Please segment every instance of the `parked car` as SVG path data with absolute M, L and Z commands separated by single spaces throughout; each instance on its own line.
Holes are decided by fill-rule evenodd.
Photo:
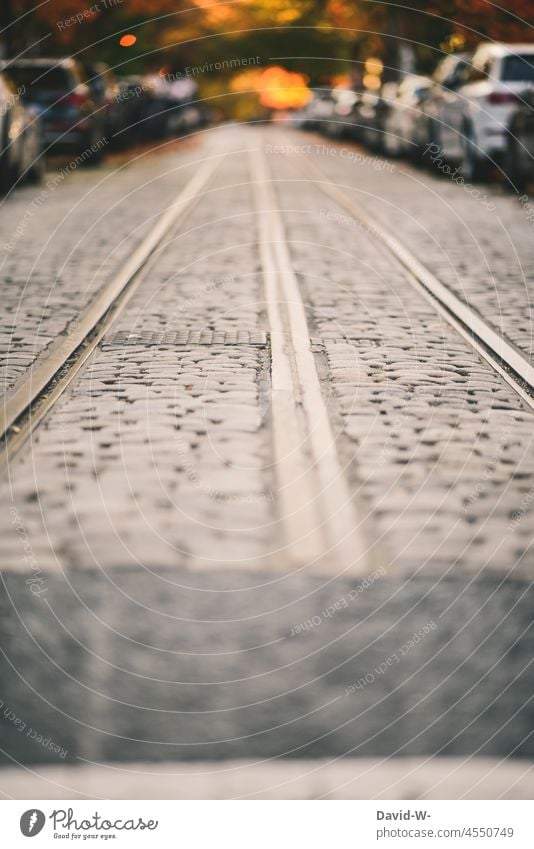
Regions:
M 389 112 L 396 97 L 398 86 L 398 82 L 388 82 L 383 85 L 379 92 L 365 90 L 357 102 L 354 125 L 357 131 L 357 135 L 363 144 L 374 151 L 384 153 L 385 124 Z
M 353 90 L 353 100 L 348 113 L 344 118 L 344 135 L 354 140 L 360 140 L 361 137 L 359 121 L 359 114 L 360 104 L 363 94 L 362 90 Z
M 514 186 L 518 189 L 523 189 L 534 183 L 534 85 L 522 93 L 520 102 L 512 114 L 508 127 L 506 152 L 505 157 L 505 171 Z
M 430 145 L 436 146 L 432 150 L 441 149 L 441 128 L 449 124 L 450 120 L 449 110 L 456 99 L 455 92 L 465 79 L 465 74 L 471 60 L 471 54 L 463 52 L 445 56 L 438 64 L 431 78 L 431 86 L 421 92 L 420 97 L 419 108 L 415 116 L 412 139 L 413 143 L 412 151 L 414 158 L 419 158 Z
M 161 132 L 157 132 L 153 125 L 153 115 L 160 111 L 160 106 L 154 103 L 151 78 L 138 75 L 132 75 L 118 79 L 118 98 L 124 110 L 124 119 L 127 123 L 127 132 L 131 140 L 141 141 L 163 135 L 164 122 L 163 118 L 158 119 L 161 126 Z
M 120 97 L 121 88 L 115 74 L 106 63 L 98 62 L 83 62 L 83 69 L 96 109 L 102 113 L 104 125 L 104 135 L 111 148 L 123 148 L 129 141 L 129 128 L 130 124 L 129 117 L 131 109 L 130 105 L 126 99 Z
M 508 124 L 520 94 L 528 84 L 534 82 L 534 44 L 511 44 L 483 43 L 476 49 L 471 63 L 466 66 L 460 82 L 450 93 L 445 114 L 439 125 L 439 145 L 446 159 L 461 164 L 465 179 L 473 179 L 483 175 L 490 163 L 502 161 L 506 146 Z
M 10 190 L 18 181 L 40 182 L 44 175 L 44 158 L 42 152 L 42 127 L 39 117 L 32 109 L 25 106 L 22 99 L 25 90 L 16 86 L 14 80 L 3 70 L 0 74 L 0 191 L 4 193 Z
M 98 160 L 102 153 L 102 143 L 105 139 L 106 123 L 105 108 L 97 105 L 81 64 L 72 58 L 56 59 L 21 59 L 17 58 L 9 62 L 9 72 L 17 87 L 24 89 L 23 99 L 40 113 L 42 119 L 45 149 L 64 150 L 76 152 L 86 152 L 93 148 L 95 149 L 90 158 L 94 162 Z
M 296 130 L 304 129 L 306 125 L 306 106 L 297 109 L 289 110 L 285 115 L 285 121 L 287 126 Z
M 432 81 L 427 77 L 415 75 L 405 77 L 393 91 L 394 96 L 389 104 L 389 108 L 384 114 L 384 123 L 383 148 L 385 153 L 391 156 L 412 156 L 414 147 L 417 147 L 416 134 L 416 126 L 423 98 L 432 86 Z
M 330 95 L 331 111 L 328 120 L 324 120 L 323 125 L 325 133 L 332 138 L 339 138 L 350 134 L 351 121 L 350 120 L 353 108 L 358 98 L 356 92 L 349 88 L 345 87 L 337 87 L 332 90 Z
M 197 83 L 192 78 L 188 77 L 183 79 L 169 80 L 165 82 L 164 95 L 166 102 L 166 136 L 175 137 L 189 133 L 201 124 L 202 120 L 200 108 L 196 102 L 198 89 Z
M 318 130 L 324 128 L 325 122 L 329 120 L 333 112 L 333 102 L 331 96 L 331 88 L 327 87 L 317 87 L 312 90 L 312 99 L 305 108 L 305 114 L 304 125 L 306 129 L 314 129 Z
M 182 79 L 171 74 L 166 75 L 152 74 L 144 77 L 141 84 L 142 92 L 142 114 L 139 120 L 139 127 L 144 138 L 160 138 L 180 136 L 201 125 L 205 118 L 199 105 L 195 103 L 197 91 L 197 82 L 189 77 Z

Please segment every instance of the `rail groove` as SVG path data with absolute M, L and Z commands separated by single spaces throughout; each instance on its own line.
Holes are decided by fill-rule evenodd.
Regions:
M 128 260 L 99 292 L 65 335 L 59 336 L 49 348 L 41 355 L 4 400 L 0 414 L 0 474 L 7 470 L 11 459 L 22 446 L 73 380 L 138 288 L 166 237 L 179 225 L 185 214 L 196 203 L 225 156 L 217 155 L 203 161 L 171 205 L 160 217 L 152 229 L 133 252 Z
M 299 157 L 297 166 L 303 175 L 312 182 L 327 196 L 352 216 L 383 247 L 402 269 L 409 282 L 421 293 L 448 322 L 513 389 L 527 406 L 534 410 L 534 365 L 505 338 L 496 332 L 479 314 L 447 288 L 414 254 L 377 219 L 371 215 L 345 191 L 337 185 L 314 163 L 308 158 Z

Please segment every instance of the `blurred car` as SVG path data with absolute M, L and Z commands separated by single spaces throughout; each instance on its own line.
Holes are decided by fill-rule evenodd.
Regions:
M 316 118 L 316 129 L 323 134 L 330 136 L 335 136 L 335 130 L 332 132 L 332 125 L 335 120 L 335 101 L 333 96 L 333 92 L 331 88 L 323 88 L 315 106 Z
M 167 75 L 153 74 L 143 78 L 144 100 L 144 114 L 141 120 L 144 136 L 151 138 L 175 137 L 187 133 L 201 124 L 204 119 L 200 109 L 194 101 L 196 96 L 197 88 L 197 83 L 189 77 L 184 78 Z
M 167 121 L 167 102 L 159 75 L 151 74 L 139 78 L 139 84 L 133 88 L 134 93 L 141 89 L 141 93 L 137 95 L 140 111 L 138 122 L 139 137 L 143 140 L 161 139 L 166 135 Z
M 122 148 L 130 141 L 131 111 L 131 106 L 127 98 L 120 97 L 122 89 L 114 73 L 106 63 L 99 62 L 95 63 L 83 62 L 83 68 L 93 101 L 96 109 L 102 112 L 104 123 L 104 135 L 112 148 Z
M 420 92 L 419 108 L 415 116 L 412 139 L 413 144 L 412 153 L 415 158 L 423 154 L 430 145 L 434 145 L 434 151 L 441 148 L 441 127 L 447 125 L 450 121 L 449 110 L 455 99 L 454 93 L 463 82 L 471 59 L 471 54 L 463 52 L 445 56 L 438 64 L 431 78 L 431 86 Z
M 30 104 L 38 111 L 42 118 L 45 149 L 64 150 L 76 152 L 86 152 L 94 148 L 90 158 L 94 163 L 102 156 L 102 141 L 105 140 L 106 120 L 104 107 L 97 106 L 81 64 L 72 58 L 56 59 L 17 59 L 9 61 L 9 73 L 18 88 L 24 88 L 24 102 Z
M 305 114 L 304 125 L 306 129 L 314 129 L 318 130 L 324 128 L 325 122 L 329 120 L 333 112 L 333 102 L 331 96 L 331 89 L 328 87 L 318 87 L 311 89 L 312 97 L 309 103 L 305 108 Z
M 129 144 L 136 142 L 142 135 L 142 129 L 140 123 L 144 114 L 144 108 L 143 93 L 138 84 L 134 82 L 132 78 L 117 79 L 117 92 L 115 96 L 116 105 L 112 107 L 115 114 L 108 116 L 108 132 L 111 146 L 120 149 Z M 118 109 L 118 114 L 114 111 Z
M 191 132 L 203 122 L 199 106 L 195 102 L 198 89 L 197 83 L 192 78 L 188 77 L 183 79 L 169 80 L 166 84 L 167 113 L 166 134 L 172 137 L 179 136 Z
M 534 83 L 534 44 L 516 44 L 482 43 L 474 53 L 472 61 L 464 70 L 461 82 L 451 91 L 445 115 L 439 126 L 439 143 L 444 159 L 460 163 L 465 179 L 474 179 L 483 175 L 491 161 L 502 161 L 506 146 L 508 123 L 521 93 L 529 83 Z
M 332 138 L 340 138 L 346 135 L 350 135 L 351 121 L 352 110 L 358 98 L 356 92 L 349 88 L 343 87 L 336 87 L 331 91 L 329 101 L 331 105 L 330 112 L 328 119 L 323 119 L 323 125 L 325 133 Z
M 389 108 L 384 112 L 383 139 L 383 151 L 390 156 L 400 156 L 413 155 L 413 148 L 417 147 L 416 132 L 416 125 L 420 111 L 421 104 L 427 92 L 432 86 L 432 82 L 428 77 L 411 75 L 404 78 L 396 88 L 391 91 L 395 95 L 389 104 Z
M 385 126 L 388 114 L 396 97 L 399 84 L 393 81 L 384 84 L 379 92 L 367 90 L 363 92 L 356 105 L 354 124 L 357 131 L 357 136 L 365 146 L 376 152 L 383 153 L 384 149 Z
M 505 158 L 505 172 L 516 188 L 523 189 L 534 182 L 534 85 L 522 94 L 520 102 L 512 114 L 508 128 L 506 153 Z
M 123 119 L 127 124 L 127 134 L 132 141 L 142 141 L 163 134 L 164 119 L 160 117 L 161 131 L 153 126 L 153 115 L 162 110 L 160 105 L 155 104 L 151 84 L 151 78 L 135 75 L 119 78 L 117 98 L 120 102 L 124 111 Z
M 22 100 L 24 90 L 16 86 L 14 80 L 3 70 L 0 74 L 0 191 L 7 192 L 20 180 L 35 183 L 41 181 L 44 175 L 44 158 L 42 154 L 42 127 L 39 117 L 32 109 L 25 106 Z
M 306 106 L 297 109 L 289 110 L 285 115 L 285 122 L 288 127 L 297 130 L 304 129 L 306 122 Z
M 353 94 L 354 98 L 348 114 L 344 118 L 344 134 L 348 137 L 355 140 L 360 140 L 359 112 L 360 102 L 363 95 L 362 90 L 353 90 Z
M 295 129 L 311 129 L 310 114 L 310 106 L 313 99 L 303 107 L 291 111 L 288 115 L 288 124 Z

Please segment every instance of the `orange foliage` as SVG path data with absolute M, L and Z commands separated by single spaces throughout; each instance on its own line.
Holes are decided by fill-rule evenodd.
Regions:
M 258 93 L 260 104 L 268 109 L 282 110 L 302 107 L 308 103 L 311 98 L 311 94 L 307 86 L 305 77 L 301 74 L 289 72 L 279 65 L 262 70 L 258 69 L 250 69 L 235 76 L 230 85 L 231 90 L 237 92 L 254 91 Z

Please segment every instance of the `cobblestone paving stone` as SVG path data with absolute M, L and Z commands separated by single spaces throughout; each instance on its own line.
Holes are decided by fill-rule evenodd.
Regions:
M 265 336 L 257 333 L 261 312 L 260 278 L 254 272 L 256 260 L 248 187 L 224 188 L 247 178 L 241 161 L 236 159 L 214 183 L 214 191 L 195 207 L 182 235 L 177 236 L 161 256 L 157 266 L 114 326 L 114 335 L 102 345 L 68 398 L 46 423 L 30 457 L 16 464 L 12 494 L 4 491 L 4 510 L 0 509 L 4 545 L 0 561 L 3 567 L 24 567 L 24 555 L 8 505 L 11 498 L 19 521 L 26 529 L 41 567 L 120 566 L 136 563 L 147 567 L 212 562 L 249 563 L 266 552 L 273 498 L 269 470 L 269 449 L 263 425 L 268 406 L 264 397 L 269 364 L 266 346 L 253 343 Z M 197 331 L 220 330 L 239 341 L 242 330 L 253 331 L 249 344 L 176 345 L 177 331 L 194 327 Z M 140 342 L 159 330 L 167 332 L 158 345 L 120 343 L 131 334 L 140 334 Z
M 10 711 L 0 713 L 0 762 L 64 762 L 61 756 L 17 730 L 12 715 L 64 748 L 65 762 L 296 756 L 472 754 L 533 757 L 531 696 L 532 598 L 531 570 L 516 567 L 517 580 L 501 581 L 525 550 L 534 475 L 531 458 L 532 420 L 512 393 L 436 315 L 362 231 L 347 223 L 313 186 L 279 186 L 296 269 L 299 273 L 341 455 L 385 554 L 382 571 L 357 579 L 284 572 L 284 562 L 265 564 L 261 555 L 277 546 L 269 439 L 269 355 L 260 335 L 266 328 L 250 189 L 243 156 L 230 158 L 212 193 L 195 207 L 183 232 L 162 256 L 74 386 L 15 464 L 0 499 L 2 648 L 0 675 L 7 683 L 0 696 Z M 286 161 L 271 159 L 279 178 L 295 173 Z M 261 142 L 259 135 L 238 136 L 240 148 Z
M 486 568 L 532 572 L 530 505 L 534 502 L 533 415 L 524 409 L 516 395 L 436 314 L 430 305 L 415 291 L 364 230 L 312 186 L 300 184 L 297 196 L 294 182 L 295 170 L 286 160 L 273 155 L 272 162 L 280 179 L 279 191 L 295 263 L 310 303 L 313 335 L 324 339 L 330 381 L 325 388 L 336 395 L 344 433 L 339 442 L 345 461 L 350 463 L 353 485 L 362 494 L 380 527 L 379 536 L 388 544 L 392 572 L 423 569 L 477 571 Z
M 197 159 L 199 147 L 193 141 L 185 142 L 183 153 L 145 155 L 138 161 L 118 166 L 106 165 L 98 169 L 79 167 L 69 171 L 69 162 L 61 166 L 64 171 L 48 172 L 43 186 L 22 188 L 4 200 L 0 207 L 0 295 L 2 303 L 2 317 L 0 321 L 0 394 L 5 392 L 47 346 L 74 321 L 100 287 L 130 254 L 134 243 L 144 237 L 146 224 L 149 228 L 190 177 L 191 169 L 183 166 Z
M 490 184 L 475 184 L 468 190 L 441 173 L 435 164 L 431 173 L 398 160 L 387 160 L 351 143 L 336 144 L 307 133 L 292 133 L 290 137 L 295 144 L 311 144 L 312 158 L 327 175 L 341 184 L 357 190 L 349 194 L 389 229 L 393 224 L 393 231 L 438 278 L 519 348 L 530 355 L 534 354 L 534 225 L 517 198 Z

